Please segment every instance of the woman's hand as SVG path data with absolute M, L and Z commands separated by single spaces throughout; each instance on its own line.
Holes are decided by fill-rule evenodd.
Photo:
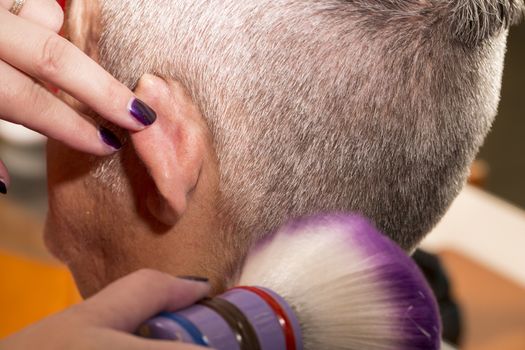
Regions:
M 57 34 L 63 24 L 63 12 L 55 0 L 27 0 L 18 16 L 9 12 L 14 0 L 0 0 L 0 119 L 23 125 L 47 136 L 58 140 L 76 149 L 97 155 L 107 155 L 116 151 L 120 146 L 119 142 L 109 130 L 100 128 L 87 118 L 78 113 L 42 86 L 39 82 L 48 83 L 59 88 L 85 104 L 109 121 L 123 128 L 133 131 L 138 131 L 153 123 L 156 118 L 156 113 L 136 97 L 129 89 L 115 79 L 90 58 L 68 41 Z M 0 181 L 9 184 L 8 172 L 0 161 Z
M 173 311 L 190 305 L 207 295 L 210 288 L 208 283 L 184 279 L 177 279 L 166 274 L 150 270 L 140 270 L 115 282 L 94 296 L 82 303 L 72 307 L 63 312 L 43 320 L 0 342 L 0 350 L 16 350 L 37 349 L 41 350 L 72 349 L 151 350 L 195 350 L 203 348 L 192 345 L 154 340 L 150 340 L 131 335 L 143 322 L 162 311 Z

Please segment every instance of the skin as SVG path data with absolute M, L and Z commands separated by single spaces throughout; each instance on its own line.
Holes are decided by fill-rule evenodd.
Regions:
M 175 275 L 195 275 L 208 277 L 214 294 L 226 289 L 235 256 L 222 246 L 217 233 L 220 223 L 218 209 L 218 166 L 210 132 L 202 115 L 180 83 L 147 75 L 139 81 L 135 94 L 155 110 L 158 118 L 154 125 L 142 131 L 116 131 L 125 145 L 121 151 L 110 157 L 94 157 L 74 149 L 59 141 L 51 140 L 48 144 L 48 180 L 49 210 L 44 237 L 48 247 L 58 258 L 68 265 L 83 296 L 88 297 L 116 279 L 140 268 L 151 268 Z M 94 59 L 98 59 L 97 45 L 99 32 L 97 2 L 71 2 L 65 33 L 72 42 Z M 97 121 L 104 122 L 97 110 L 80 101 L 73 100 L 66 96 L 65 100 L 78 112 L 87 114 Z M 112 130 L 117 130 L 114 125 L 107 124 Z
M 114 153 L 114 149 L 105 144 L 99 136 L 95 121 L 78 112 L 46 89 L 39 83 L 49 83 L 65 91 L 91 109 L 98 112 L 98 122 L 107 121 L 133 132 L 146 129 L 127 112 L 127 104 L 135 95 L 112 77 L 80 50 L 56 34 L 62 25 L 63 15 L 59 6 L 52 0 L 31 0 L 24 6 L 19 16 L 12 15 L 8 10 L 12 4 L 12 0 L 0 0 L 0 118 L 23 125 L 60 141 L 64 148 L 71 148 L 99 156 Z M 8 350 L 29 349 L 95 349 L 198 349 L 194 346 L 147 340 L 130 335 L 143 321 L 163 310 L 176 310 L 190 305 L 209 294 L 210 286 L 207 282 L 194 282 L 183 279 L 177 279 L 163 273 L 151 270 L 140 270 L 115 282 L 93 297 L 58 314 L 43 320 L 1 341 L 0 348 Z M 4 165 L 0 161 L 0 180 L 9 186 L 9 176 Z M 77 163 L 80 173 L 86 168 L 85 164 Z M 155 135 L 145 134 L 142 139 Z M 133 138 L 142 138 L 136 134 Z
M 92 157 L 78 152 L 56 141 L 48 142 L 48 159 L 49 211 L 45 234 L 46 243 L 51 251 L 69 266 L 83 296 L 91 295 L 112 281 L 139 268 L 152 268 L 174 275 L 197 275 L 209 278 L 215 293 L 223 290 L 225 286 L 226 267 L 223 251 L 218 251 L 214 233 L 218 225 L 216 206 L 218 194 L 218 171 L 210 135 L 202 117 L 181 85 L 175 82 L 167 82 L 154 76 L 144 76 L 135 92 L 158 112 L 158 121 L 148 129 L 131 135 L 121 152 L 110 160 Z M 110 179 L 97 175 L 100 166 L 111 166 Z

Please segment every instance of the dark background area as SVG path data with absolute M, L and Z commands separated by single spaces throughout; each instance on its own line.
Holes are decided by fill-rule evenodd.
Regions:
M 479 157 L 488 163 L 489 169 L 486 185 L 487 190 L 525 209 L 525 70 L 525 23 L 519 26 L 512 27 L 510 35 L 503 80 L 502 97 L 499 109 L 499 113 L 494 124 L 493 128 L 480 152 Z

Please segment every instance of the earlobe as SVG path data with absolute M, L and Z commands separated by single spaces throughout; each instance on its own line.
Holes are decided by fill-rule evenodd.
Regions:
M 155 189 L 142 194 L 146 199 L 147 209 L 151 215 L 164 224 L 172 227 L 185 212 L 192 193 L 199 180 L 206 150 L 205 143 L 205 130 L 202 130 L 201 115 L 182 85 L 177 82 L 169 82 L 157 77 L 146 75 L 140 80 L 136 90 L 137 96 L 153 108 L 157 112 L 158 118 L 154 124 L 144 130 L 132 134 L 131 139 L 139 159 L 142 161 L 155 185 Z

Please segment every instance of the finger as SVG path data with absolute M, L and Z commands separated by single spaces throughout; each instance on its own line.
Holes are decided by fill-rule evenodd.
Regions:
M 177 310 L 190 305 L 208 295 L 211 286 L 207 283 L 199 282 L 176 278 L 160 272 L 151 270 L 140 270 L 115 282 L 82 304 L 77 306 L 87 314 L 89 321 L 96 325 L 126 332 L 134 332 L 140 324 L 160 312 Z
M 107 155 L 116 151 L 119 145 L 105 143 L 102 138 L 98 128 L 89 121 L 77 113 L 70 107 L 47 90 L 22 73 L 0 60 L 0 77 L 2 77 L 2 84 L 0 84 L 0 101 L 4 101 L 0 105 L 0 114 L 5 120 L 23 125 L 29 128 L 66 144 L 75 149 L 97 155 Z
M 8 171 L 3 162 L 0 159 L 0 193 L 5 194 L 7 193 L 7 188 L 8 190 L 10 182 L 10 178 L 8 172 Z
M 63 24 L 64 16 L 62 9 L 56 0 L 27 0 L 20 12 L 19 16 L 33 22 L 45 27 L 55 32 L 59 32 Z M 0 0 L 0 7 L 6 10 L 10 9 L 14 2 L 14 0 Z
M 199 350 L 206 349 L 210 350 L 210 348 L 204 348 L 196 345 L 171 341 L 151 340 L 132 335 L 111 330 L 96 333 L 96 348 L 101 349 L 124 350 Z
M 5 11 L 0 11 L 0 22 L 2 26 L 0 32 L 0 58 L 6 62 L 27 74 L 38 79 L 49 83 L 63 90 L 91 108 L 101 116 L 111 122 L 129 130 L 138 131 L 151 124 L 155 121 L 156 115 L 151 109 L 135 99 L 133 93 L 104 70 L 94 61 L 68 41 L 56 34 L 37 25 L 12 15 Z

